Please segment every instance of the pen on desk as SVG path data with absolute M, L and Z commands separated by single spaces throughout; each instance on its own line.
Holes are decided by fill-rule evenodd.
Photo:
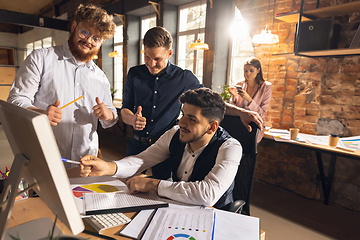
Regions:
M 215 222 L 216 212 L 214 212 L 214 217 L 213 221 L 214 219 L 213 223 L 212 236 L 212 240 L 214 240 L 215 230 L 215 226 L 216 220 Z
M 85 94 L 80 97 L 76 99 L 61 107 L 59 108 L 62 109 L 77 101 L 85 96 L 87 94 Z
M 62 161 L 69 163 L 77 164 L 79 165 L 82 163 L 78 161 L 69 160 L 65 158 L 62 157 L 62 159 L 61 157 Z

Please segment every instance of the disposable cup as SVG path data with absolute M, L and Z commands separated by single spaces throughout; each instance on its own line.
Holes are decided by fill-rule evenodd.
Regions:
M 339 136 L 337 135 L 330 134 L 329 139 L 329 146 L 334 147 L 336 147 L 339 139 Z
M 290 139 L 292 140 L 296 140 L 297 138 L 298 132 L 299 134 L 299 129 L 297 128 L 290 128 Z

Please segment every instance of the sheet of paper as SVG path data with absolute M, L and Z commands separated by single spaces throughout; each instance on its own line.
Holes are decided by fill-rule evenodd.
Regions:
M 152 215 L 155 210 L 153 209 L 149 209 L 147 210 L 143 210 L 138 213 L 132 220 L 120 233 L 120 235 L 121 235 L 136 239 L 140 239 L 148 224 Z
M 214 237 L 215 240 L 231 239 L 252 240 L 256 239 L 260 239 L 260 222 L 259 218 L 247 216 L 247 215 L 238 214 L 220 210 L 216 210 L 216 217 Z
M 108 176 L 103 176 L 99 177 L 95 177 L 77 178 L 69 178 L 71 186 L 78 209 L 81 217 L 85 217 L 85 212 L 83 196 L 84 192 L 104 192 L 109 191 L 113 192 L 122 191 L 127 191 L 127 188 L 125 184 L 116 178 Z
M 214 209 L 190 209 L 162 208 L 157 210 L 154 216 L 144 234 L 144 236 L 140 239 L 145 240 L 152 240 L 175 239 L 177 238 L 181 239 L 185 239 L 208 240 L 213 239 L 213 225 L 214 221 L 215 213 Z
M 155 192 L 141 193 L 132 194 L 128 191 L 122 191 L 111 193 L 84 193 L 85 207 L 85 211 L 87 212 L 103 210 L 122 209 L 127 209 L 132 207 L 139 208 L 143 206 L 152 206 L 157 207 L 161 205 L 168 205 L 167 203 L 163 202 L 160 198 Z
M 343 147 L 348 149 L 355 150 L 360 150 L 360 136 L 351 136 L 353 137 L 348 137 L 340 138 L 339 141 L 340 142 L 343 144 Z
M 136 239 L 140 239 L 152 216 L 152 214 L 154 210 L 143 210 L 138 213 L 135 217 L 120 233 L 120 235 L 122 235 Z M 161 199 L 169 203 L 169 207 L 167 208 L 185 209 L 183 208 L 190 209 L 200 209 L 203 207 L 196 205 L 187 205 L 183 203 L 176 202 L 169 199 Z

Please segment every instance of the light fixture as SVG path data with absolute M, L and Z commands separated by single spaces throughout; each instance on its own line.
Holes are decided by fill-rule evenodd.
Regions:
M 279 38 L 278 35 L 274 34 L 271 33 L 271 30 L 268 30 L 266 25 L 266 27 L 265 30 L 262 30 L 261 34 L 257 34 L 253 36 L 252 42 L 256 44 L 272 44 L 277 43 L 279 42 Z
M 189 49 L 196 50 L 208 50 L 209 48 L 208 44 L 204 43 L 201 42 L 200 37 L 201 20 L 202 10 L 202 2 L 200 5 L 199 22 L 199 31 L 198 38 L 195 42 L 190 44 L 189 47 Z
M 95 55 L 90 58 L 92 59 L 98 59 L 98 55 Z
M 196 50 L 208 50 L 209 48 L 208 44 L 204 43 L 203 44 L 199 38 L 198 40 L 196 40 L 193 44 L 192 42 L 189 46 L 189 49 Z
M 115 51 L 109 53 L 109 57 L 120 57 L 119 53 L 115 50 Z
M 271 30 L 268 29 L 268 15 L 270 14 L 267 14 L 267 21 L 266 25 L 265 30 L 262 30 L 261 34 L 257 34 L 253 36 L 252 42 L 256 44 L 274 44 L 279 42 L 279 38 L 278 35 L 274 34 L 271 33 Z M 272 25 L 274 24 L 275 8 L 275 4 L 276 0 L 274 0 L 274 4 L 273 15 Z M 268 7 L 268 11 L 269 13 L 270 0 L 269 0 Z

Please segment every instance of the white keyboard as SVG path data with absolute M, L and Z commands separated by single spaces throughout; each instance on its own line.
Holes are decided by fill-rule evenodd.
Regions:
M 132 220 L 123 213 L 108 213 L 110 214 L 105 214 L 93 215 L 84 219 L 100 234 L 102 234 L 104 230 L 110 228 L 122 225 L 130 222 Z

